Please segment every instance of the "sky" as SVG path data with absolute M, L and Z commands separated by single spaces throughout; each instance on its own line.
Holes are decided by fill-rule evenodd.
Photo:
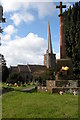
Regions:
M 2 46 L 1 44 L 0 49 L 0 53 L 4 55 L 8 67 L 10 66 L 14 66 L 20 64 L 38 64 L 43 65 L 44 61 L 44 54 L 46 53 L 47 45 L 47 40 L 48 24 L 48 20 L 50 24 L 51 37 L 53 50 L 54 51 L 52 52 L 56 54 L 56 58 L 59 59 L 60 55 L 60 26 L 58 14 L 60 13 L 59 9 L 56 9 L 56 5 L 59 5 L 59 0 L 55 2 L 56 1 L 50 0 L 34 0 L 34 2 L 31 1 L 33 0 L 1 0 L 0 3 L 3 7 L 4 16 L 6 19 L 6 23 L 0 23 L 0 25 L 3 29 L 4 33 L 0 34 Z M 67 1 L 62 3 L 66 5 L 66 10 L 68 9 L 70 5 L 73 6 L 73 4 L 77 1 L 73 0 L 72 2 L 68 0 Z M 64 8 L 63 13 L 65 10 Z

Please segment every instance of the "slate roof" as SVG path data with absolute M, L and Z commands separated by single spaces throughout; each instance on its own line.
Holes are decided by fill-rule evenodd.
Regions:
M 28 65 L 32 73 L 35 72 L 39 71 L 46 70 L 46 66 L 40 65 Z
M 20 73 L 18 72 L 23 73 L 30 73 L 34 76 L 39 76 L 40 75 L 47 69 L 46 66 L 42 65 L 19 65 L 17 66 L 12 66 L 10 67 L 10 71 L 13 72 L 18 73 L 16 72 Z
M 16 72 L 14 73 L 19 72 L 18 69 L 18 67 L 16 66 L 10 66 L 10 71 L 12 72 Z
M 18 65 L 18 68 L 19 72 L 29 72 L 29 70 L 27 66 L 28 65 Z
M 47 69 L 46 66 L 40 65 L 28 65 L 30 68 L 32 75 L 37 77 L 42 75 L 45 70 Z

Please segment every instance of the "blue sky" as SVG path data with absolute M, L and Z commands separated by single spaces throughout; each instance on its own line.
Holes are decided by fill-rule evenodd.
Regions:
M 4 32 L 1 36 L 2 47 L 1 45 L 0 50 L 0 51 L 5 57 L 8 66 L 12 65 L 23 64 L 43 64 L 43 56 L 46 51 L 47 47 L 47 35 L 48 25 L 48 21 L 49 19 L 50 26 L 52 43 L 53 47 L 53 52 L 56 53 L 57 58 L 59 58 L 60 35 L 59 16 L 58 18 L 59 10 L 60 9 L 56 9 L 56 5 L 60 5 L 59 4 L 58 2 L 50 2 L 46 0 L 44 1 L 46 2 L 32 2 L 29 0 L 30 2 L 29 2 L 25 0 L 19 0 L 19 2 L 16 0 L 10 0 L 12 1 L 6 0 L 1 0 L 1 4 L 3 5 L 4 11 L 4 16 L 6 19 L 6 23 L 0 24 L 2 27 L 4 31 Z M 72 6 L 74 2 L 69 2 L 63 2 L 63 4 L 66 4 L 67 8 L 66 8 L 67 10 L 70 5 Z

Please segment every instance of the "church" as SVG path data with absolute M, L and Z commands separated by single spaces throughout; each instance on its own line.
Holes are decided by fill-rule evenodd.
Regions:
M 57 79 L 59 79 L 61 78 L 58 78 L 58 74 L 59 72 L 62 68 L 67 66 L 69 69 L 69 74 L 72 75 L 72 71 L 73 67 L 72 68 L 72 63 L 71 59 L 69 59 L 66 55 L 66 49 L 65 42 L 64 27 L 63 15 L 62 10 L 64 8 L 66 8 L 66 5 L 62 5 L 62 3 L 61 1 L 59 6 L 57 6 L 55 7 L 60 9 L 60 14 L 58 15 L 60 19 L 60 59 L 56 59 L 56 55 L 57 54 L 53 53 L 53 51 L 51 38 L 50 25 L 48 20 L 48 28 L 47 47 L 46 53 L 42 53 L 44 54 L 44 65 L 32 65 L 30 64 L 24 65 L 10 66 L 9 71 L 10 75 L 12 73 L 18 73 L 22 76 L 25 81 L 27 78 L 32 79 L 32 77 L 37 77 L 41 76 L 44 72 L 46 70 L 50 68 L 53 68 L 55 72 L 55 77 L 57 74 Z M 5 18 L 3 18 L 4 20 L 2 21 L 5 21 Z M 5 64 L 5 60 L 3 63 Z M 3 61 L 3 60 L 4 59 L 0 60 Z M 72 78 L 71 75 L 70 78 Z
M 54 54 L 52 48 L 51 35 L 49 21 L 48 23 L 48 32 L 47 45 L 47 49 L 45 54 L 44 55 L 44 65 L 29 65 L 31 64 L 24 65 L 10 66 L 9 70 L 11 74 L 12 73 L 20 73 L 20 74 L 24 79 L 25 81 L 27 78 L 27 76 L 30 80 L 32 77 L 32 76 L 37 77 L 41 76 L 46 69 L 51 68 L 55 68 L 56 64 L 56 54 Z
M 60 59 L 56 59 L 56 55 L 57 54 L 53 53 L 52 43 L 51 36 L 50 25 L 48 20 L 48 26 L 47 41 L 47 48 L 46 53 L 42 53 L 44 54 L 44 60 L 43 58 L 44 65 L 27 64 L 25 65 L 18 64 L 17 66 L 10 66 L 9 70 L 9 74 L 11 74 L 15 73 L 20 74 L 20 75 L 23 79 L 25 82 L 28 78 L 31 82 L 33 79 L 33 78 L 37 78 L 42 76 L 44 72 L 50 68 L 52 68 L 53 71 L 54 69 L 55 75 L 55 80 L 65 80 L 67 77 L 67 80 L 74 79 L 73 76 L 73 67 L 71 59 L 66 56 L 66 48 L 65 41 L 64 26 L 64 17 L 62 12 L 62 8 L 63 8 L 67 7 L 64 5 L 63 6 L 61 1 L 59 6 L 56 6 L 56 8 L 60 8 L 60 14 L 58 15 L 60 20 Z M 66 77 L 63 78 L 63 76 L 62 77 L 58 76 L 60 75 L 60 73 L 61 71 L 63 75 L 66 73 L 67 73 L 65 69 L 63 72 L 62 71 L 63 69 L 67 68 L 68 68 L 68 74 L 66 74 Z M 6 61 L 2 59 L 3 63 L 1 62 L 0 63 L 2 63 L 2 66 L 6 66 L 5 62 Z M 1 58 L 3 58 L 2 54 L 1 56 L 0 54 Z M 53 39 L 53 43 L 54 45 L 54 41 Z
M 61 39 L 60 42 L 61 44 L 59 45 L 62 45 L 62 48 L 60 52 L 61 54 L 60 59 L 56 59 L 56 54 L 53 53 L 51 38 L 50 25 L 48 20 L 48 33 L 47 37 L 48 35 L 47 40 L 47 49 L 45 54 L 44 55 L 44 65 L 29 65 L 31 64 L 24 65 L 10 66 L 9 70 L 11 74 L 12 73 L 18 73 L 22 76 L 25 81 L 27 78 L 31 80 L 33 77 L 37 77 L 41 76 L 44 72 L 46 70 L 50 68 L 52 68 L 56 71 L 56 75 L 57 73 L 62 67 L 63 66 L 68 66 L 70 70 L 70 74 L 72 74 L 72 63 L 70 59 L 65 59 L 67 58 L 63 56 L 67 56 L 64 54 L 64 49 L 65 47 L 63 43 L 62 41 L 61 43 Z M 60 34 L 62 37 L 59 38 L 63 38 L 63 33 L 62 35 Z
M 57 79 L 55 80 L 61 79 L 63 78 L 58 78 L 58 74 L 61 69 L 62 71 L 62 68 L 66 68 L 65 67 L 69 69 L 69 75 L 68 73 L 69 78 L 68 79 L 72 78 L 73 74 L 72 72 L 73 70 L 72 71 L 73 68 L 71 59 L 66 56 L 66 50 L 65 39 L 64 28 L 64 24 L 63 17 L 62 8 L 63 8 L 67 7 L 64 5 L 63 6 L 61 1 L 59 6 L 56 6 L 56 8 L 60 8 L 60 14 L 58 15 L 60 19 L 60 59 L 56 59 L 56 54 L 53 53 L 51 38 L 50 25 L 48 21 L 48 28 L 47 47 L 46 53 L 44 55 L 44 65 L 28 65 L 30 64 L 26 65 L 18 65 L 14 67 L 15 66 L 10 66 L 10 73 L 20 73 L 20 75 L 22 75 L 25 81 L 27 77 L 31 79 L 32 76 L 36 76 L 37 77 L 41 76 L 46 69 L 52 68 L 56 71 L 55 73 L 55 77 L 57 74 Z

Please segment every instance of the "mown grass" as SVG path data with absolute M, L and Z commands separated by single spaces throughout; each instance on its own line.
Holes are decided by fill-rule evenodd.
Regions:
M 11 88 L 15 90 L 15 91 L 19 91 L 23 89 L 29 88 L 30 87 L 35 85 L 27 85 L 27 84 L 24 86 L 18 86 L 18 87 L 10 85 L 11 86 L 7 86 L 6 83 L 2 83 L 2 87 L 5 88 Z
M 14 91 L 12 92 L 8 92 L 10 93 L 3 94 L 2 99 L 2 114 L 3 118 L 77 118 L 78 116 L 78 96 L 74 96 L 70 94 L 65 94 L 62 96 L 61 96 L 58 94 L 41 93 L 37 92 L 31 93 L 20 92 L 18 91 Z

